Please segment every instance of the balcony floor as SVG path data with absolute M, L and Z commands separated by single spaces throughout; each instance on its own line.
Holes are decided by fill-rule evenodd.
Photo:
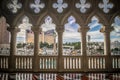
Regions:
M 120 73 L 0 73 L 0 80 L 116 80 L 120 80 Z M 83 78 L 84 76 L 84 79 Z M 86 79 L 85 78 L 86 76 Z

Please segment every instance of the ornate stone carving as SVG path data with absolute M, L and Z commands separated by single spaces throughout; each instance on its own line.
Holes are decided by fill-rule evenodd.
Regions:
M 114 5 L 111 3 L 109 3 L 109 0 L 103 0 L 103 3 L 99 3 L 98 7 L 99 5 L 99 8 L 103 9 L 104 14 L 105 13 L 107 13 L 111 10 L 109 9 L 112 9 Z
M 41 10 L 41 9 L 45 7 L 45 4 L 40 2 L 42 1 L 40 0 L 35 0 L 33 1 L 35 2 L 30 4 L 30 8 L 34 10 L 35 13 L 39 13 Z
M 11 0 L 11 3 L 8 3 L 7 8 L 13 13 L 17 13 L 18 10 L 22 8 L 22 4 L 17 2 L 19 1 L 17 0 Z
M 75 7 L 78 8 L 80 8 L 80 12 L 83 13 L 85 13 L 88 7 L 89 9 L 91 6 L 91 4 L 90 3 L 86 3 L 86 0 L 80 0 L 80 3 L 76 3 Z
M 63 3 L 63 0 L 57 0 L 57 3 L 53 3 L 53 8 L 56 8 L 58 13 L 62 13 L 63 12 L 63 8 L 67 8 L 68 6 L 68 4 L 67 3 Z

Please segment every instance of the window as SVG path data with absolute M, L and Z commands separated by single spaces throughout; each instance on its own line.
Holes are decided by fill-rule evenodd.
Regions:
M 18 32 L 17 37 L 17 46 L 16 44 L 17 50 L 16 55 L 33 55 L 34 53 L 33 49 L 34 47 L 33 48 L 34 42 L 34 35 L 31 29 L 32 24 L 29 23 L 29 18 L 26 16 L 24 16 L 22 20 L 22 22 L 18 27 L 20 28 L 20 32 Z
M 68 19 L 68 23 L 67 23 L 63 26 L 65 27 L 64 30 L 65 28 L 63 35 L 63 55 L 81 55 L 81 45 L 80 47 L 81 43 L 80 38 L 80 33 L 78 31 L 79 27 L 80 27 L 78 23 L 77 25 L 75 18 L 72 16 L 71 15 Z
M 40 35 L 40 44 L 39 55 L 56 55 L 57 53 L 57 32 L 55 31 L 56 25 L 52 22 L 52 18 L 49 16 L 48 15 L 45 19 L 45 20 L 41 27 L 42 27 L 42 31 Z
M 99 19 L 95 16 L 93 16 L 90 23 L 88 25 L 90 29 L 87 34 L 87 55 L 103 55 L 104 53 L 104 42 L 103 35 L 100 31 L 101 27 L 102 29 L 102 24 L 99 23 Z

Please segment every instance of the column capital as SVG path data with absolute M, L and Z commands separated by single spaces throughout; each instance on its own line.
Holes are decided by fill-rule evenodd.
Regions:
M 108 33 L 109 31 L 109 33 L 115 29 L 112 27 L 103 26 L 100 30 L 101 33 Z
M 64 32 L 64 26 L 63 25 L 59 25 L 56 27 L 56 31 L 59 33 L 60 31 L 60 33 Z
M 38 32 L 38 33 L 42 31 L 43 30 L 39 27 L 32 27 L 31 29 L 34 33 L 37 32 Z
M 80 27 L 78 30 L 78 32 L 88 32 L 90 28 L 88 27 Z
M 20 32 L 20 28 L 16 27 L 7 27 L 7 30 L 10 32 L 17 32 L 15 33 Z

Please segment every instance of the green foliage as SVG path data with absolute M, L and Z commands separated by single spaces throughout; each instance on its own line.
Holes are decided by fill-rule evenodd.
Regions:
M 81 42 L 71 42 L 73 43 L 69 42 L 64 43 L 66 44 L 62 44 L 65 45 L 70 46 L 74 46 L 75 49 L 80 49 L 81 47 Z
M 120 49 L 118 48 L 114 48 L 114 51 L 120 51 Z
M 17 46 L 17 48 L 24 48 L 26 46 L 28 48 L 34 48 L 34 44 L 32 43 L 18 43 Z
M 53 48 L 53 44 L 49 44 L 46 42 L 42 43 L 44 42 L 40 42 L 40 44 L 39 42 L 40 48 L 46 47 L 49 48 Z
M 17 46 L 17 48 L 22 48 L 24 46 L 20 43 L 18 43 Z

